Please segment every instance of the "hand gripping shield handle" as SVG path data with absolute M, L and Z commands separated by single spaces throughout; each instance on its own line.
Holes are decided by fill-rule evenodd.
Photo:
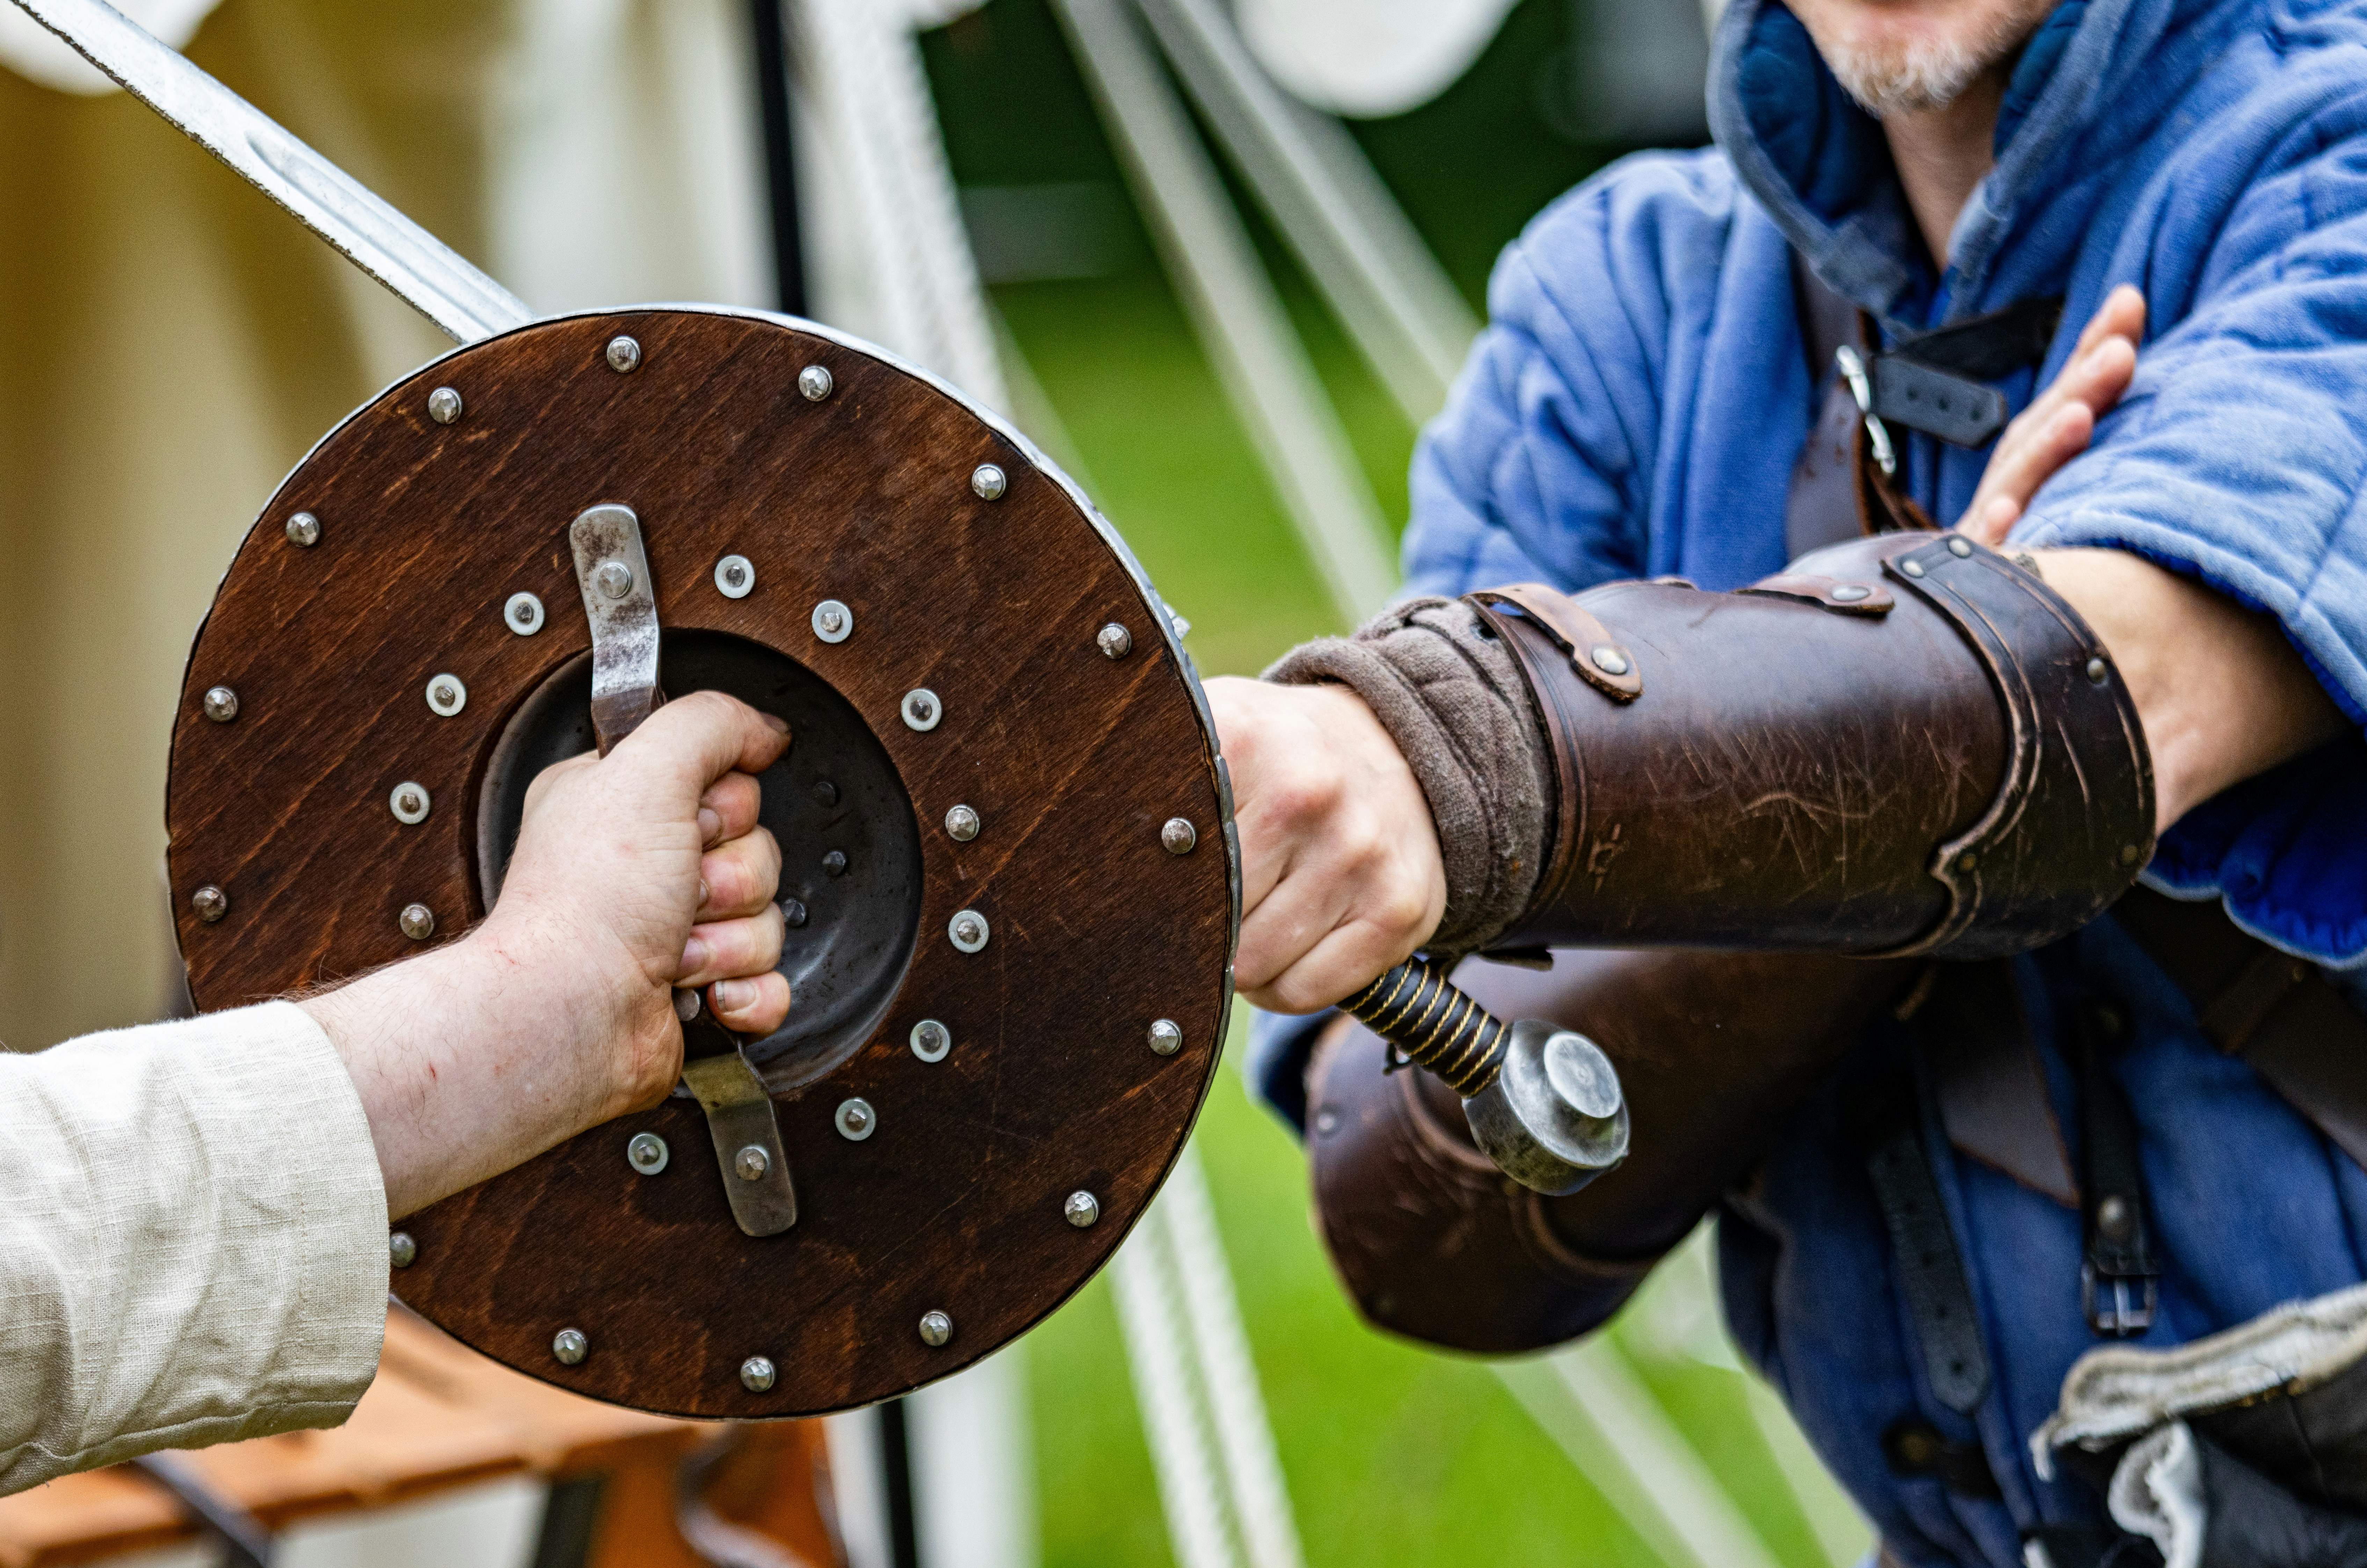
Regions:
M 1535 1019 L 1505 1024 L 1455 985 L 1431 962 L 1416 956 L 1394 966 L 1342 1004 L 1342 1008 L 1457 1091 L 1477 1145 L 1507 1176 L 1537 1191 L 1554 1196 L 1573 1193 L 1625 1158 L 1631 1122 L 1616 1072 L 1603 1050 L 1585 1036 Z

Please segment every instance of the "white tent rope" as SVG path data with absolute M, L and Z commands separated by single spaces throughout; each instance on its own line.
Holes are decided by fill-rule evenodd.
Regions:
M 1157 1201 L 1151 1220 L 1164 1222 L 1183 1287 L 1184 1302 L 1234 1506 L 1252 1568 L 1305 1568 L 1273 1432 L 1263 1403 L 1231 1275 L 1221 1247 L 1205 1175 L 1195 1150 L 1187 1145 Z
M 1064 27 L 1159 250 L 1203 346 L 1342 618 L 1353 626 L 1380 607 L 1397 585 L 1379 509 L 1337 416 L 1205 148 L 1133 17 L 1116 0 L 1054 0 L 1054 10 Z
M 1138 1404 L 1152 1454 L 1161 1503 L 1179 1568 L 1240 1568 L 1225 1519 L 1224 1503 L 1193 1395 L 1184 1328 L 1177 1319 L 1164 1235 L 1154 1207 L 1119 1253 L 1113 1267 L 1115 1289 Z

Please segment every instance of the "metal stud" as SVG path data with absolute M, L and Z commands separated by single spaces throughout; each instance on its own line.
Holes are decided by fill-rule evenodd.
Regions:
M 817 779 L 811 786 L 810 793 L 816 802 L 825 807 L 836 807 L 840 798 L 840 791 L 832 781 L 826 779 Z
M 987 918 L 975 909 L 964 909 L 957 913 L 948 923 L 948 934 L 953 945 L 965 953 L 974 953 L 983 949 L 990 942 L 991 931 Z
M 1952 536 L 1946 540 L 1946 548 L 1954 555 L 1960 558 L 1970 557 L 1972 547 L 1969 541 L 1960 536 Z
M 826 643 L 835 644 L 844 642 L 854 628 L 854 618 L 851 609 L 843 603 L 834 599 L 825 599 L 815 606 L 810 618 L 812 628 L 819 638 Z
M 1170 854 L 1180 855 L 1190 852 L 1196 845 L 1196 831 L 1193 824 L 1184 817 L 1171 818 L 1161 829 L 1161 843 Z
M 699 1015 L 702 1007 L 699 991 L 695 987 L 678 987 L 673 992 L 672 1002 L 679 1021 L 685 1024 L 693 1022 Z
M 465 683 L 458 677 L 447 672 L 438 674 L 432 678 L 426 688 L 426 701 L 432 711 L 440 716 L 450 717 L 459 715 L 466 706 L 468 694 Z
M 609 340 L 605 351 L 606 361 L 611 369 L 620 374 L 629 374 L 640 367 L 642 358 L 642 350 L 637 340 L 629 335 L 620 334 Z
M 311 547 L 319 542 L 322 533 L 320 522 L 314 514 L 309 512 L 299 512 L 289 517 L 285 526 L 286 536 L 293 544 L 300 547 Z
M 415 1261 L 418 1250 L 414 1238 L 406 1232 L 398 1230 L 391 1233 L 389 1238 L 390 1263 L 396 1269 L 407 1269 Z
M 923 1314 L 918 1325 L 919 1335 L 923 1343 L 933 1348 L 942 1347 L 949 1342 L 954 1331 L 953 1321 L 947 1314 L 940 1310 L 932 1310 Z
M 1872 589 L 1867 585 L 1862 583 L 1846 582 L 1836 584 L 1829 592 L 1829 598 L 1838 603 L 1857 603 L 1866 600 L 1871 596 Z
M 2085 672 L 2091 682 L 2101 684 L 2106 680 L 2109 669 L 2106 660 L 2100 656 L 2090 657 L 2085 667 Z
M 226 724 L 236 718 L 240 709 L 240 701 L 234 690 L 226 685 L 217 685 L 206 690 L 202 699 L 202 709 L 207 719 L 219 724 Z
M 432 810 L 432 797 L 425 788 L 414 782 L 406 781 L 394 787 L 390 795 L 390 807 L 397 820 L 406 825 L 414 825 L 425 820 Z
M 842 851 L 832 850 L 823 854 L 821 863 L 826 875 L 834 878 L 841 876 L 846 872 L 848 863 L 846 855 Z
M 745 598 L 752 591 L 755 581 L 755 573 L 752 563 L 744 556 L 734 554 L 723 557 L 715 567 L 713 578 L 717 590 L 729 599 L 737 600 Z
M 937 727 L 942 717 L 942 704 L 936 694 L 927 688 L 918 688 L 906 694 L 901 702 L 900 709 L 904 723 L 914 731 L 926 732 Z
M 760 1145 L 748 1144 L 735 1153 L 733 1169 L 739 1179 L 752 1182 L 762 1179 L 770 1169 L 769 1153 Z
M 1183 1032 L 1176 1021 L 1167 1019 L 1159 1019 L 1149 1027 L 1148 1037 L 1150 1049 L 1157 1055 L 1167 1056 L 1176 1054 L 1183 1044 Z
M 810 918 L 808 908 L 800 900 L 791 897 L 782 900 L 781 906 L 786 925 L 792 929 L 802 929 L 807 925 Z
M 227 895 L 218 885 L 209 884 L 198 887 L 191 897 L 191 908 L 201 922 L 209 924 L 217 923 L 226 916 L 230 906 Z
M 826 400 L 832 392 L 835 384 L 830 369 L 818 364 L 805 366 L 799 372 L 797 382 L 799 392 L 809 400 L 817 402 Z
M 943 1060 L 949 1052 L 952 1043 L 950 1032 L 945 1024 L 934 1019 L 924 1019 L 915 1024 L 910 1033 L 909 1042 L 912 1052 L 920 1061 L 933 1064 Z
M 866 1100 L 857 1097 L 842 1101 L 834 1112 L 833 1122 L 838 1132 L 847 1140 L 858 1142 L 867 1140 L 877 1130 L 877 1113 Z
M 1902 563 L 1901 570 L 1906 575 L 1911 578 L 1921 579 L 1925 574 L 1925 570 L 1921 562 L 1910 558 Z
M 447 386 L 435 389 L 428 396 L 426 406 L 430 418 L 437 423 L 448 426 L 456 423 L 461 416 L 464 407 L 461 396 L 457 389 Z
M 1079 1190 L 1070 1193 L 1064 1201 L 1063 1213 L 1069 1224 L 1079 1229 L 1091 1228 L 1101 1216 L 1101 1208 L 1095 1196 L 1088 1190 Z
M 979 813 L 972 807 L 965 804 L 953 806 L 946 813 L 944 821 L 946 833 L 957 841 L 967 842 L 976 840 L 982 825 Z
M 976 495 L 985 501 L 993 502 L 1002 497 L 1007 489 L 1007 478 L 1002 468 L 992 462 L 977 466 L 970 478 L 970 486 Z
M 622 600 L 632 592 L 635 583 L 633 571 L 623 560 L 611 559 L 601 563 L 593 573 L 593 581 L 604 596 L 613 600 Z
M 1599 671 L 1614 678 L 1628 674 L 1631 666 L 1628 659 L 1621 650 L 1609 645 L 1597 645 L 1590 650 L 1590 660 Z
M 400 913 L 398 920 L 399 929 L 405 937 L 415 942 L 426 940 L 434 934 L 436 923 L 433 911 L 424 903 L 413 902 L 405 906 Z
M 1962 872 L 1968 873 L 1975 871 L 1978 863 L 1976 855 L 1971 852 L 1967 852 L 1959 856 L 1957 863 L 1957 869 Z
M 553 1357 L 563 1365 L 572 1366 L 580 1364 L 588 1354 L 588 1338 L 580 1329 L 570 1327 L 558 1331 L 550 1344 Z
M 743 1360 L 739 1370 L 739 1380 L 749 1392 L 760 1393 L 770 1391 L 776 1382 L 776 1371 L 774 1362 L 768 1358 L 762 1356 L 752 1356 Z
M 504 622 L 514 634 L 520 636 L 533 636 L 542 628 L 545 618 L 544 606 L 538 596 L 529 592 L 521 592 L 512 594 L 504 604 Z
M 652 1177 L 663 1172 L 670 1160 L 670 1146 L 663 1136 L 653 1133 L 644 1132 L 634 1134 L 628 1142 L 627 1161 L 636 1172 L 645 1177 Z
M 1122 624 L 1112 622 L 1104 626 L 1095 636 L 1096 646 L 1105 657 L 1115 661 L 1125 658 L 1132 649 L 1132 638 L 1129 630 Z
M 2141 852 L 2139 846 L 2133 844 L 2122 846 L 2119 858 L 2123 865 L 2131 865 L 2136 863 Z

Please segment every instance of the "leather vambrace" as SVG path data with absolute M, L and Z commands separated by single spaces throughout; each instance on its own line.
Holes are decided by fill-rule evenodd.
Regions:
M 1959 535 L 1891 534 L 1847 542 L 1803 557 L 1784 573 L 1736 592 L 1707 592 L 1673 581 L 1615 583 L 1572 597 L 1531 585 L 1466 596 L 1516 657 L 1546 735 L 1556 783 L 1542 872 L 1523 912 L 1489 944 L 1497 951 L 1549 946 L 1697 946 L 1979 959 L 2038 946 L 2089 921 L 2124 891 L 2151 853 L 2155 807 L 2150 759 L 2134 703 L 2100 639 L 2037 573 Z
M 1576 1194 L 1547 1198 L 1503 1176 L 1475 1145 L 1457 1096 L 1430 1072 L 1389 1069 L 1386 1043 L 1345 1017 L 1329 1030 L 1309 1071 L 1308 1147 L 1317 1223 L 1335 1270 L 1362 1314 L 1376 1326 L 1435 1346 L 1483 1354 L 1512 1354 L 1560 1343 L 1606 1322 L 1662 1256 L 1760 1162 L 1794 1107 L 1927 965 L 1812 954 L 1630 951 L 1559 953 L 1548 973 L 1473 960 L 1456 970 L 1455 982 L 1500 1015 L 1538 1017 L 1592 1037 L 1617 1064 L 1634 1127 L 1629 1159 Z

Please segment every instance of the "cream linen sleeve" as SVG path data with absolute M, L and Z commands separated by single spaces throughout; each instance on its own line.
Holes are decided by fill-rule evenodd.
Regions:
M 345 1067 L 320 1026 L 294 1004 L 279 1003 L 76 1039 L 38 1055 L 0 1055 L 0 1495 L 159 1448 L 197 1446 L 342 1422 L 373 1378 L 381 1348 L 388 1275 L 386 1201 L 365 1111 Z

